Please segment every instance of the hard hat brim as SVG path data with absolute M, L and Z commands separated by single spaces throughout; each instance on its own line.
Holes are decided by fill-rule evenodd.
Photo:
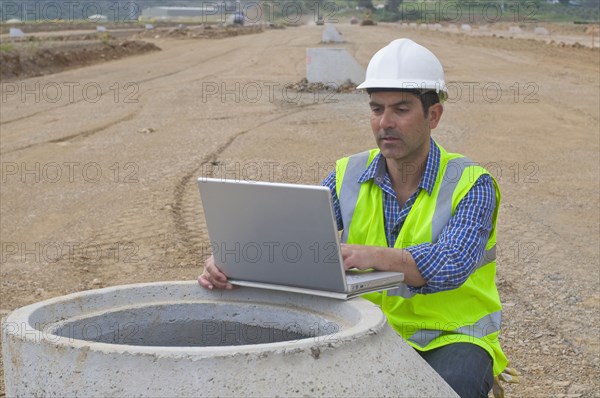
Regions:
M 404 90 L 433 90 L 437 92 L 442 92 L 447 93 L 447 89 L 444 81 L 400 81 L 396 79 L 368 79 L 356 87 L 358 89 L 374 89 L 378 88 Z

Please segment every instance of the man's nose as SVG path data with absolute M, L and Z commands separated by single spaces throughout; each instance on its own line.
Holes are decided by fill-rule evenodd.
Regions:
M 393 128 L 395 125 L 394 116 L 392 111 L 386 109 L 382 114 L 380 120 L 380 128 L 384 129 Z

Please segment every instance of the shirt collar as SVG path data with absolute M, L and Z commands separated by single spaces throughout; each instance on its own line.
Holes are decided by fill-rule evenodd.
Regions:
M 419 187 L 431 194 L 434 187 L 436 176 L 439 168 L 440 158 L 440 150 L 435 141 L 430 137 L 430 148 L 426 163 L 424 172 L 419 183 Z M 386 166 L 385 159 L 379 152 L 363 173 L 358 180 L 359 183 L 363 183 L 371 179 L 374 179 L 376 184 L 381 187 L 385 183 L 390 184 L 390 181 Z

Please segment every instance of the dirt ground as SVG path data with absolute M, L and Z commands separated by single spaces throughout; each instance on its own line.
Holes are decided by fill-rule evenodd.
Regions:
M 213 40 L 180 40 L 166 37 L 145 39 L 163 50 L 36 78 L 2 83 L 0 151 L 2 158 L 0 316 L 30 303 L 77 291 L 137 282 L 196 279 L 207 253 L 208 239 L 195 179 L 204 175 L 317 184 L 329 172 L 335 159 L 372 147 L 366 93 L 297 93 L 284 87 L 305 77 L 305 48 L 334 45 L 320 45 L 322 26 L 305 26 Z M 599 165 L 600 59 L 598 50 L 553 46 L 534 41 L 460 35 L 381 24 L 371 27 L 337 25 L 347 42 L 343 45 L 365 67 L 375 51 L 395 38 L 408 37 L 430 48 L 443 62 L 451 93 L 441 122 L 433 136 L 448 150 L 463 153 L 487 167 L 498 179 L 503 194 L 498 225 L 498 284 L 504 306 L 502 344 L 513 366 L 522 373 L 522 383 L 508 386 L 508 396 L 599 397 L 600 385 Z
M 161 27 L 149 30 L 141 29 L 114 29 L 104 32 L 98 32 L 86 30 L 72 31 L 28 32 L 27 36 L 13 40 L 5 35 L 0 37 L 9 50 L 0 52 L 0 81 L 12 81 L 41 76 L 121 58 L 161 50 L 154 44 L 143 40 L 147 38 L 158 39 L 162 37 L 184 39 L 215 39 L 262 32 L 263 27 L 259 25 L 247 26 L 219 26 L 202 25 L 189 27 Z

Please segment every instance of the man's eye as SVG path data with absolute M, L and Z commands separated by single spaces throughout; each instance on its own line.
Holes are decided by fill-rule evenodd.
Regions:
M 382 112 L 381 108 L 375 107 L 370 109 L 372 110 L 371 111 L 376 114 L 378 114 Z
M 396 111 L 401 113 L 406 112 L 407 112 L 410 110 L 406 108 L 396 108 Z

